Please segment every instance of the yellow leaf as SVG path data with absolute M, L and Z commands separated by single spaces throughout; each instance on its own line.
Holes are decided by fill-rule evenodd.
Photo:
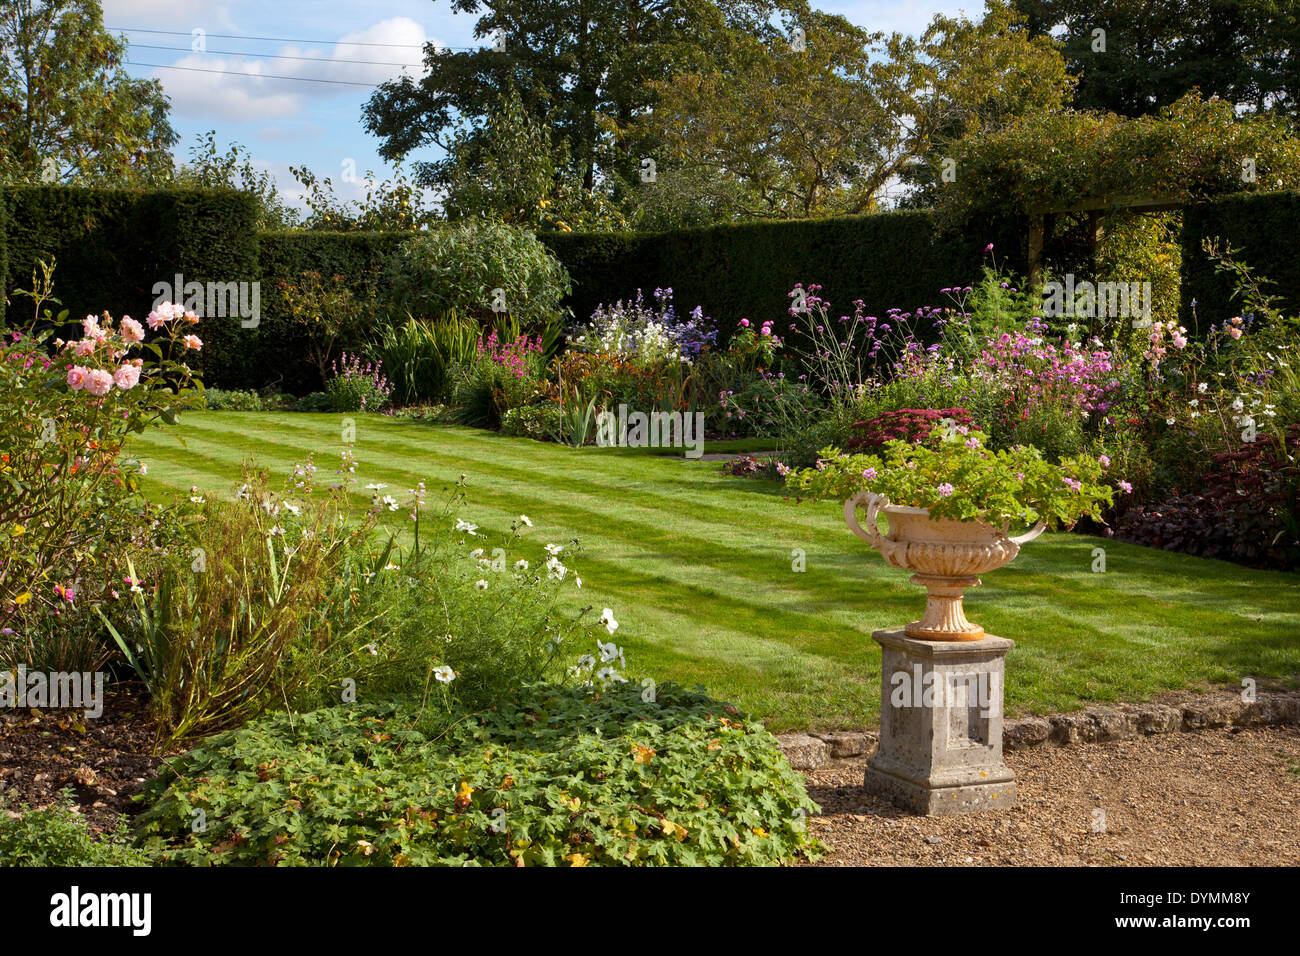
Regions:
M 666 819 L 659 822 L 664 835 L 675 838 L 679 842 L 684 841 L 688 835 L 688 830 L 683 826 Z

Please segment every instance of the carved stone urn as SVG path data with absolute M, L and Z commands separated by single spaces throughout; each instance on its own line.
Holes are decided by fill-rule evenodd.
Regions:
M 1037 538 L 1046 527 L 1042 521 L 1023 536 L 1009 536 L 1006 523 L 1000 530 L 984 522 L 931 518 L 927 509 L 892 505 L 885 498 L 870 492 L 861 492 L 845 502 L 845 520 L 854 534 L 868 542 L 891 565 L 912 572 L 911 582 L 927 589 L 927 605 L 923 618 L 905 625 L 905 636 L 924 641 L 978 641 L 986 636 L 983 628 L 968 621 L 963 610 L 963 589 L 981 584 L 978 575 L 1005 566 L 1017 556 L 1021 546 Z M 866 506 L 865 528 L 856 521 L 857 507 Z M 889 527 L 886 534 L 879 533 L 878 516 L 884 514 Z

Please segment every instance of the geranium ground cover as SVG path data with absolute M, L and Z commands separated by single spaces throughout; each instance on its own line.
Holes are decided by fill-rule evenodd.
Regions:
M 424 478 L 432 490 L 468 474 L 474 520 L 487 530 L 502 531 L 519 513 L 546 514 L 545 541 L 579 537 L 585 546 L 582 603 L 619 608 L 620 638 L 639 670 L 729 699 L 771 728 L 870 726 L 878 718 L 880 654 L 869 633 L 916 618 L 922 594 L 846 531 L 836 502 L 793 504 L 778 482 L 735 481 L 712 466 L 623 449 L 578 450 L 480 431 L 357 414 L 355 452 L 368 477 L 402 488 Z M 1239 682 L 1245 674 L 1264 681 L 1300 673 L 1300 608 L 1294 600 L 1294 577 L 1077 534 L 1045 534 L 1013 564 L 992 574 L 968 594 L 968 605 L 990 632 L 1018 641 L 1008 661 L 1018 676 L 1006 688 L 1010 712 L 1067 710 L 1095 700 L 1132 699 L 1199 681 Z M 159 501 L 196 486 L 213 495 L 233 494 L 246 456 L 283 474 L 310 452 L 338 447 L 340 415 L 204 412 L 186 416 L 175 434 L 140 435 L 132 449 L 149 465 L 149 492 Z M 355 491 L 357 514 L 371 506 L 369 492 Z M 1105 550 L 1105 573 L 1094 572 L 1097 547 Z

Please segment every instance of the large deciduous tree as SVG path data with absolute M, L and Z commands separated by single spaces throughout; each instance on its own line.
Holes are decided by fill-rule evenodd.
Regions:
M 1039 34 L 1058 34 L 1071 73 L 1079 78 L 1074 103 L 1079 108 L 1104 110 L 1130 116 L 1156 113 L 1196 87 L 1205 96 L 1216 96 L 1257 111 L 1275 111 L 1294 118 L 1300 115 L 1300 8 L 1291 0 L 1015 0 L 1016 6 L 1028 16 L 1030 28 Z
M 680 75 L 659 86 L 660 104 L 642 123 L 667 145 L 665 160 L 675 169 L 709 173 L 719 184 L 742 183 L 737 216 L 796 218 L 870 211 L 879 201 L 887 185 L 901 178 L 925 184 L 948 145 L 973 131 L 1001 123 L 1012 117 L 1061 106 L 1071 86 L 1062 61 L 1051 40 L 1032 36 L 1004 0 L 992 0 L 982 21 L 936 17 L 921 38 L 869 33 L 837 16 L 811 12 L 791 21 L 789 38 L 777 43 L 749 42 L 740 70 Z
M 173 163 L 169 149 L 178 139 L 168 120 L 169 104 L 158 81 L 133 79 L 122 66 L 127 43 L 105 31 L 98 0 L 0 0 L 0 179 L 11 182 L 71 182 L 107 185 L 135 184 L 169 177 Z
M 474 31 L 484 48 L 468 51 L 426 49 L 425 75 L 419 79 L 404 76 L 381 86 L 363 109 L 366 128 L 381 139 L 380 155 L 398 161 L 422 146 L 437 145 L 449 150 L 457 133 L 462 133 L 462 155 L 466 155 L 461 122 L 470 124 L 470 138 L 489 135 L 486 120 L 499 106 L 500 91 L 513 87 L 531 118 L 550 126 L 556 147 L 563 143 L 568 174 L 588 193 L 612 182 L 629 182 L 643 149 L 628 133 L 636 117 L 654 106 L 652 82 L 724 61 L 734 47 L 734 36 L 774 36 L 771 20 L 778 7 L 805 0 L 451 0 L 454 11 L 480 14 Z M 445 189 L 451 165 L 422 162 L 415 166 L 421 185 Z

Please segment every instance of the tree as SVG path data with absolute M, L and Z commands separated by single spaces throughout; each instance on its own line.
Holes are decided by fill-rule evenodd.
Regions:
M 1300 136 L 1281 118 L 1265 115 L 1239 115 L 1232 105 L 1221 99 L 1203 100 L 1192 92 L 1154 116 L 1133 118 L 1097 111 L 1062 110 L 1028 115 L 1004 127 L 975 134 L 956 145 L 954 152 L 961 174 L 940 191 L 939 211 L 943 220 L 956 227 L 972 219 L 1021 214 L 1046 207 L 1065 208 L 1091 201 L 1162 199 L 1187 202 L 1242 190 L 1270 190 L 1300 187 Z
M 660 104 L 644 118 L 642 127 L 651 138 L 664 143 L 664 169 L 655 176 L 669 181 L 678 170 L 708 174 L 720 183 L 739 182 L 744 186 L 734 217 L 807 218 L 834 212 L 868 211 L 885 182 L 895 172 L 903 135 L 891 109 L 891 89 L 871 55 L 883 38 L 856 27 L 840 17 L 813 12 L 791 29 L 790 36 L 769 44 L 749 37 L 738 69 L 682 74 L 655 85 Z
M 104 29 L 100 4 L 94 0 L 0 0 L 0 179 L 11 182 L 71 182 L 102 185 L 139 184 L 169 177 L 173 166 L 169 149 L 178 139 L 168 120 L 169 104 L 158 82 L 133 79 L 122 66 L 127 44 Z
M 924 181 L 947 144 L 970 132 L 1024 113 L 1060 106 L 1071 83 L 1050 40 L 1032 37 L 1004 0 L 991 0 L 988 13 L 980 23 L 937 16 L 921 39 L 869 33 L 836 16 L 813 12 L 792 20 L 790 39 L 776 44 L 749 42 L 741 70 L 681 75 L 657 86 L 661 103 L 642 123 L 669 147 L 664 158 L 678 169 L 710 172 L 723 187 L 738 181 L 747 187 L 736 215 L 797 218 L 869 211 L 878 203 L 886 186 L 900 177 Z
M 635 118 L 655 104 L 651 82 L 726 61 L 737 37 L 774 37 L 771 21 L 780 3 L 803 4 L 802 0 L 473 0 L 452 0 L 453 11 L 480 14 L 474 34 L 489 44 L 475 51 L 425 50 L 426 75 L 418 80 L 406 76 L 382 85 L 363 109 L 366 129 L 381 138 L 380 155 L 396 161 L 419 148 L 434 144 L 449 150 L 458 121 L 464 120 L 482 135 L 502 89 L 514 87 L 531 118 L 551 126 L 556 144 L 565 143 L 574 179 L 586 193 L 629 181 L 645 150 L 629 132 Z M 415 165 L 418 182 L 432 188 L 444 187 L 448 167 L 434 162 Z
M 274 178 L 269 171 L 256 169 L 247 148 L 233 142 L 223 155 L 217 147 L 215 130 L 211 130 L 201 136 L 196 144 L 190 147 L 190 159 L 176 170 L 173 180 L 177 185 L 207 188 L 229 188 L 252 194 L 258 201 L 260 212 L 258 227 L 265 230 L 292 228 L 298 222 L 298 213 L 282 201 Z
M 1170 105 L 1194 88 L 1256 111 L 1272 110 L 1294 118 L 1300 115 L 1300 15 L 1293 0 L 1204 0 L 1195 4 L 1182 0 L 1014 0 L 1036 34 L 1058 34 L 1070 72 L 1079 78 L 1073 105 L 1079 108 L 1104 110 L 1128 116 L 1150 115 Z
M 430 164 L 432 178 L 444 184 L 443 212 L 450 221 L 481 219 L 536 229 L 571 231 L 576 228 L 592 230 L 615 226 L 624 228 L 628 224 L 599 192 L 587 193 L 572 178 L 567 143 L 554 144 L 549 127 L 528 114 L 516 89 L 508 88 L 481 128 L 463 127 L 454 136 L 446 159 Z

